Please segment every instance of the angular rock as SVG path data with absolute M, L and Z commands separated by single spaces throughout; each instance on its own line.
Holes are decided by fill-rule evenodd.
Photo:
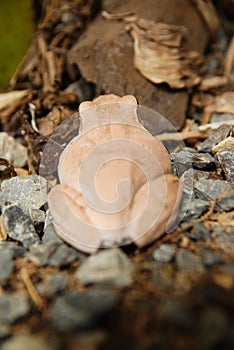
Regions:
M 30 215 L 33 225 L 37 227 L 43 225 L 44 227 L 45 219 L 45 212 L 39 209 L 32 209 L 28 212 L 30 212 Z
M 26 349 L 37 350 L 54 350 L 58 347 L 55 348 L 54 346 L 48 344 L 44 339 L 37 335 L 23 334 L 19 334 L 15 335 L 10 339 L 4 342 L 4 343 L 1 348 L 1 350 L 22 350 Z
M 213 169 L 215 166 L 217 162 L 209 153 L 197 153 L 199 152 L 194 153 L 185 151 L 179 151 L 181 152 L 171 154 L 171 158 L 177 169 L 178 168 L 179 169 L 179 173 L 181 173 L 188 170 L 193 167 L 196 169 L 207 170 Z
M 227 333 L 229 333 L 229 324 L 228 315 L 218 306 L 213 305 L 207 307 L 202 313 L 199 324 L 200 334 L 200 339 L 199 344 L 201 349 L 215 349 L 218 344 L 223 344 L 223 340 L 227 338 Z M 226 346 L 226 342 L 223 348 L 229 348 L 229 346 Z
M 113 291 L 95 290 L 87 290 L 89 291 L 79 292 L 70 291 L 61 296 L 57 298 L 52 306 L 51 313 L 51 318 L 53 322 L 55 327 L 59 330 L 63 331 L 74 330 L 78 328 L 84 328 L 92 326 L 96 324 L 100 316 L 108 312 L 117 304 L 119 300 L 119 296 L 117 292 Z
M 207 266 L 210 266 L 218 264 L 222 262 L 222 260 L 220 256 L 213 252 L 209 250 L 205 250 L 202 256 L 203 263 Z
M 211 123 L 214 123 L 222 121 L 224 125 L 226 121 L 232 121 L 233 119 L 233 114 L 223 113 L 212 113 L 211 116 L 211 120 L 210 118 Z M 226 51 L 226 47 L 224 50 Z
M 205 226 L 203 223 L 198 223 L 193 226 L 193 230 L 192 233 L 188 234 L 187 236 L 191 239 L 196 241 L 209 239 L 210 237 L 210 232 Z
M 219 143 L 215 146 L 213 147 L 212 152 L 215 153 L 225 151 L 234 151 L 234 137 L 228 136 L 230 137 L 228 137 Z
M 197 149 L 201 152 L 211 152 L 216 145 L 220 142 L 227 138 L 230 133 L 231 133 L 232 127 L 228 125 L 222 125 L 210 136 L 204 141 L 198 145 Z
M 6 251 L 0 250 L 0 282 L 5 280 L 9 278 L 12 272 L 14 267 L 13 256 L 14 256 L 14 252 L 11 250 L 4 250 Z
M 77 270 L 76 275 L 79 281 L 82 285 L 93 284 L 102 284 L 113 285 L 119 287 L 123 287 L 128 286 L 132 284 L 132 273 L 133 267 L 131 262 L 127 256 L 118 248 L 114 248 L 112 249 L 104 250 L 92 255 L 85 260 Z
M 44 266 L 49 265 L 55 267 L 62 267 L 70 265 L 73 261 L 77 260 L 81 260 L 84 258 L 84 254 L 81 253 L 73 248 L 70 247 L 64 243 L 55 241 L 51 241 L 46 244 L 38 243 L 31 246 L 29 251 L 27 254 L 27 258 L 39 266 Z
M 178 268 L 181 272 L 198 272 L 203 273 L 205 269 L 204 268 L 201 258 L 193 253 L 185 249 L 181 248 L 178 252 L 176 256 L 176 260 Z
M 69 266 L 72 262 L 76 260 L 80 260 L 80 258 L 83 258 L 84 254 L 83 254 L 71 247 L 63 243 L 62 243 L 58 245 L 56 250 L 51 255 L 48 260 L 48 265 L 55 267 L 62 267 Z
M 8 250 L 13 252 L 13 256 L 15 257 L 20 256 L 18 257 L 23 257 L 26 251 L 26 249 L 22 246 L 20 245 L 16 242 L 15 242 L 4 241 L 0 242 L 0 255 L 2 250 Z
M 20 167 L 18 168 L 24 167 L 27 163 L 27 148 L 16 141 L 15 139 L 4 132 L 0 132 L 0 158 L 2 158 L 6 159 L 13 164 L 14 167 Z
M 36 287 L 40 295 L 47 298 L 50 297 L 51 297 L 57 293 L 64 291 L 67 288 L 68 284 L 68 276 L 65 276 L 67 275 L 60 273 L 62 274 L 51 275 L 47 277 L 46 281 L 37 285 Z
M 40 240 L 35 230 L 31 220 L 30 216 L 23 212 L 21 208 L 16 205 L 10 205 L 4 208 L 2 215 L 2 224 L 8 235 L 11 238 L 22 243 L 25 248 L 27 248 L 31 245 Z
M 53 223 L 50 224 L 45 226 L 44 231 L 43 238 L 42 236 L 42 241 L 45 243 L 52 242 L 50 241 L 62 242 L 62 241 L 57 234 L 54 227 Z
M 225 175 L 226 180 L 233 182 L 234 182 L 234 149 L 231 151 L 222 151 L 217 153 L 216 156 L 218 160 Z
M 191 203 L 190 201 L 189 206 L 188 208 L 186 204 L 185 213 L 183 219 L 184 222 L 187 222 L 198 218 L 199 217 L 209 209 L 210 205 L 209 201 L 204 199 L 198 198 L 192 198 Z M 182 209 L 183 211 L 183 208 Z
M 31 209 L 38 209 L 46 203 L 47 199 L 47 181 L 43 177 L 36 175 L 31 175 L 23 177 L 14 177 L 8 180 L 3 181 L 1 188 L 2 192 L 0 196 L 0 205 L 3 206 L 5 202 L 9 203 L 16 204 L 25 212 Z
M 42 239 L 43 242 L 46 243 L 52 241 L 63 242 L 57 234 L 55 230 L 53 222 L 53 218 L 51 214 L 49 208 L 46 212 L 46 215 L 44 227 L 44 233 Z
M 201 179 L 195 184 L 194 189 L 196 194 L 201 198 L 209 200 L 217 200 L 216 209 L 216 210 L 227 211 L 231 210 L 234 206 L 234 190 L 232 190 L 232 188 L 231 184 L 226 181 L 222 180 L 206 179 Z
M 172 244 L 161 244 L 152 254 L 153 259 L 157 261 L 165 263 L 170 262 L 173 258 L 175 254 L 176 250 L 176 245 Z
M 234 276 L 234 262 L 230 262 L 232 263 L 229 263 L 225 265 L 221 268 L 222 273 L 226 274 L 230 274 L 230 275 Z
M 4 293 L 0 295 L 0 325 L 11 324 L 20 318 L 25 316 L 29 313 L 31 309 L 31 305 L 29 302 L 28 298 L 25 293 L 19 292 L 16 292 L 12 293 Z
M 162 319 L 166 321 L 166 322 L 175 326 L 180 327 L 187 329 L 192 327 L 194 323 L 194 316 L 192 311 L 190 307 L 181 301 L 176 299 L 172 299 L 170 300 L 166 300 L 160 305 L 159 310 L 160 315 Z

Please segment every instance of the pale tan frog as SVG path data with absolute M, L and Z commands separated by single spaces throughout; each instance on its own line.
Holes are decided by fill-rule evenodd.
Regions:
M 81 103 L 79 109 L 81 121 L 80 132 L 67 146 L 60 157 L 58 171 L 61 184 L 55 186 L 49 194 L 49 206 L 54 219 L 55 228 L 59 236 L 72 245 L 84 252 L 91 253 L 102 247 L 109 247 L 133 242 L 139 247 L 143 247 L 161 236 L 171 225 L 176 218 L 182 191 L 179 179 L 171 173 L 171 163 L 169 155 L 163 144 L 143 127 L 137 118 L 137 103 L 135 97 L 130 95 L 120 97 L 113 95 L 103 95 L 94 100 Z

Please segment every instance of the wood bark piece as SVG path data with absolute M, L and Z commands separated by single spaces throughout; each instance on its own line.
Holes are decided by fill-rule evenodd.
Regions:
M 95 84 L 97 94 L 104 93 L 113 93 L 119 95 L 131 94 L 135 96 L 140 104 L 154 109 L 168 118 L 178 130 L 183 124 L 187 107 L 188 99 L 188 93 L 185 91 L 174 92 L 163 85 L 157 86 L 147 80 L 138 72 L 134 66 L 134 60 L 133 41 L 130 34 L 126 30 L 126 22 L 120 21 L 108 20 L 99 15 L 89 26 L 86 31 L 73 47 L 69 53 L 69 62 L 78 66 L 84 79 Z M 189 50 L 197 51 L 201 55 L 206 47 L 209 36 L 206 29 L 206 26 L 199 14 L 197 9 L 189 0 L 163 1 L 156 0 L 136 1 L 130 0 L 128 1 L 120 1 L 112 7 L 108 6 L 108 12 L 115 14 L 126 13 L 133 13 L 138 17 L 174 25 L 180 25 L 185 27 L 188 32 L 187 46 Z

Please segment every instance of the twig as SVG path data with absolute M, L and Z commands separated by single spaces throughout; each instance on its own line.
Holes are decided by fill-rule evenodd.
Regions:
M 28 272 L 26 268 L 22 268 L 21 272 L 21 276 L 26 288 L 27 289 L 30 296 L 37 308 L 41 311 L 45 308 L 45 304 L 43 300 L 39 294 L 38 293 L 31 280 Z

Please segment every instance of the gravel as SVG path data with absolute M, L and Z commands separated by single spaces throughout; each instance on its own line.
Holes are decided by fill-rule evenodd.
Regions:
M 193 153 L 195 152 L 179 151 L 181 152 L 171 154 L 171 158 L 173 162 L 179 170 L 179 173 L 182 172 L 189 170 L 189 168 L 194 167 L 195 169 L 204 170 L 209 170 L 213 169 L 216 165 L 217 161 L 208 153 L 197 153 L 199 152 Z
M 52 274 L 48 276 L 47 277 L 46 281 L 40 282 L 42 283 L 37 284 L 36 288 L 40 295 L 46 298 L 50 298 L 54 296 L 56 294 L 64 291 L 68 286 L 68 282 L 69 280 L 67 275 L 60 273 L 58 273 L 55 275 Z
M 232 186 L 229 182 L 222 180 L 206 179 L 202 178 L 195 184 L 194 189 L 197 196 L 203 199 L 208 200 L 217 200 L 217 203 L 215 209 L 217 210 L 224 211 L 228 211 L 234 208 L 234 189 L 233 191 Z
M 205 271 L 204 266 L 200 257 L 196 255 L 192 252 L 183 248 L 180 248 L 176 255 L 176 260 L 177 266 L 179 271 L 184 272 L 198 272 L 202 273 Z
M 4 132 L 0 132 L 0 158 L 2 158 L 6 159 L 11 163 L 12 163 L 14 167 L 24 167 L 27 163 L 27 157 L 28 159 L 27 152 L 27 148 L 19 143 L 15 139 Z
M 234 146 L 232 151 L 222 151 L 217 153 L 216 156 L 218 160 L 225 175 L 226 180 L 234 182 Z
M 203 142 L 199 144 L 197 148 L 199 152 L 212 152 L 212 149 L 220 142 L 227 138 L 230 133 L 232 129 L 232 127 L 228 125 L 222 125 L 210 136 Z
M 7 201 L 8 205 L 10 203 L 17 205 L 26 213 L 32 209 L 39 209 L 46 203 L 47 199 L 47 181 L 42 177 L 38 175 L 28 175 L 30 176 L 20 177 L 16 176 L 8 180 L 3 180 L 1 187 L 2 192 L 0 196 L 0 205 L 3 206 Z
M 120 287 L 130 286 L 132 283 L 132 272 L 133 268 L 132 264 L 130 260 L 120 248 L 109 249 L 103 250 L 94 255 L 91 256 L 86 259 L 77 270 L 76 275 L 79 281 L 82 285 L 93 284 L 105 284 Z
M 172 244 L 161 244 L 152 254 L 153 259 L 156 261 L 162 262 L 165 263 L 172 261 L 176 251 L 176 245 Z
M 37 243 L 31 246 L 29 250 L 26 255 L 27 259 L 33 262 L 39 266 L 45 266 L 49 265 L 49 266 L 61 268 L 62 267 L 69 266 L 73 261 L 78 260 L 83 260 L 84 254 L 78 251 L 64 243 L 55 241 L 51 241 L 45 244 L 41 243 Z
M 6 292 L 0 295 L 0 325 L 5 325 L 10 324 L 23 317 L 29 314 L 29 313 L 31 309 L 31 305 L 29 302 L 28 298 L 25 293 L 21 292 L 16 292 L 6 293 Z
M 5 207 L 2 214 L 2 222 L 3 226 L 9 237 L 13 239 L 22 243 L 24 247 L 28 248 L 34 243 L 39 241 L 39 237 L 36 232 L 31 220 L 30 216 L 28 214 L 24 213 L 22 209 L 16 205 L 10 205 Z
M 12 272 L 14 267 L 14 263 L 13 259 L 14 253 L 12 250 L 0 250 L 0 282 L 5 280 L 9 278 Z
M 70 291 L 61 296 L 57 298 L 52 306 L 51 317 L 52 321 L 54 325 L 58 330 L 65 331 L 86 328 L 95 325 L 100 317 L 102 315 L 108 312 L 118 303 L 119 299 L 119 295 L 116 291 L 92 290 L 87 291 L 83 292 Z

